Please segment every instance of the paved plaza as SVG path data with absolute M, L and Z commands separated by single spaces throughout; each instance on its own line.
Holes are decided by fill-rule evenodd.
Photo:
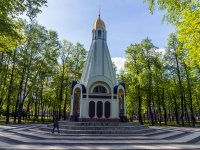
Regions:
M 38 124 L 20 124 L 22 125 L 14 124 L 9 125 L 0 125 L 0 149 L 200 149 L 200 128 L 166 127 L 149 127 L 157 130 L 151 133 L 136 135 L 99 135 L 101 134 L 96 135 L 82 134 L 80 135 L 59 133 L 55 132 L 54 134 L 48 131 L 43 131 L 39 130 L 39 128 L 46 125 Z

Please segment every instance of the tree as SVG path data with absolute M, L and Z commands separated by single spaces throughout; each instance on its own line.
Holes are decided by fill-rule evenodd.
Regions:
M 174 59 L 173 59 L 176 66 L 176 68 L 175 66 L 176 72 L 178 79 L 180 93 L 181 107 L 181 114 L 182 126 L 184 126 L 184 97 L 183 88 L 181 76 L 180 65 L 180 57 L 181 59 L 180 55 L 182 50 L 182 46 L 180 42 L 178 42 L 177 37 L 177 35 L 172 33 L 172 34 L 169 35 L 168 44 L 168 48 L 167 46 L 168 51 L 171 51 L 172 53 L 172 55 Z
M 140 78 L 141 72 L 143 67 L 141 61 L 142 61 L 141 52 L 142 49 L 140 44 L 131 44 L 126 51 L 126 57 L 127 55 L 125 66 L 127 69 L 127 71 L 129 71 L 135 74 L 135 81 L 136 81 L 134 85 L 137 87 L 135 87 L 137 95 L 136 99 L 138 99 L 138 118 L 140 123 L 143 124 L 142 113 L 142 105 L 141 88 L 141 83 L 142 85 Z
M 149 38 L 147 38 L 143 40 L 138 44 L 131 44 L 126 51 L 126 55 L 125 70 L 123 76 L 125 79 L 127 90 L 127 98 L 126 96 L 127 102 L 127 107 L 128 113 L 133 113 L 135 108 L 136 109 L 137 109 L 138 118 L 140 123 L 143 124 L 143 120 L 146 118 L 143 119 L 142 114 L 142 113 L 147 115 L 147 117 L 151 116 L 151 122 L 153 126 L 156 121 L 157 123 L 157 117 L 156 112 L 157 110 L 154 91 L 155 91 L 155 86 L 159 96 L 159 90 L 160 87 L 158 83 L 158 73 L 162 74 L 161 68 L 162 64 L 159 60 L 161 56 L 154 51 L 158 48 L 157 47 L 153 45 L 153 44 Z M 160 101 L 160 97 L 158 96 L 158 101 Z M 154 85 L 157 81 L 157 86 Z M 159 109 L 161 108 L 160 103 L 159 108 Z M 160 110 L 160 114 L 161 114 L 161 110 Z
M 83 46 L 83 45 L 79 43 L 76 43 L 75 47 L 74 45 L 74 49 L 71 57 L 73 58 L 71 62 L 72 64 L 72 70 L 71 70 L 74 77 L 74 80 L 79 81 L 81 77 L 82 73 L 82 68 L 83 70 L 84 66 L 86 60 L 87 52 Z
M 163 22 L 164 20 L 170 23 L 176 27 L 176 30 L 178 34 L 178 40 L 184 44 L 184 47 L 183 45 L 185 51 L 189 51 L 189 56 L 193 62 L 193 63 L 199 65 L 200 67 L 200 64 L 198 60 L 200 59 L 200 47 L 199 49 L 200 33 L 199 31 L 200 27 L 200 1 L 198 0 L 143 0 L 149 4 L 149 8 L 151 13 L 153 13 L 156 5 L 158 5 L 159 10 L 163 11 L 167 11 L 163 18 Z
M 198 96 L 193 93 L 199 93 L 199 68 L 196 66 L 190 65 L 191 61 L 187 59 L 188 55 L 187 51 L 184 51 L 183 44 L 179 40 L 178 42 L 177 34 L 170 34 L 168 41 L 168 45 L 166 48 L 165 56 L 157 52 L 156 53 L 157 46 L 156 48 L 149 38 L 144 39 L 138 44 L 131 44 L 126 51 L 126 57 L 125 68 L 120 73 L 118 79 L 122 80 L 126 82 L 126 87 L 127 95 L 126 93 L 127 107 L 127 116 L 130 117 L 133 113 L 138 115 L 138 119 L 140 123 L 145 122 L 146 118 L 151 121 L 152 125 L 157 124 L 157 120 L 161 126 L 163 121 L 166 126 L 169 121 L 171 122 L 176 121 L 177 124 L 179 124 L 179 118 L 181 115 L 182 126 L 184 126 L 186 121 L 190 127 L 190 117 L 194 127 L 195 123 L 195 111 L 199 111 L 199 105 Z
M 43 104 L 43 87 L 45 79 L 50 75 L 53 70 L 54 67 L 57 63 L 57 52 L 59 48 L 59 44 L 57 36 L 57 33 L 54 31 L 50 31 L 46 30 L 43 26 L 38 25 L 37 22 L 34 22 L 34 21 L 29 24 L 25 22 L 23 29 L 25 34 L 25 40 L 19 49 L 19 53 L 17 53 L 21 56 L 18 61 L 18 65 L 17 65 L 19 77 L 18 84 L 19 85 L 16 106 L 18 106 L 18 123 L 21 123 L 21 117 L 24 103 L 29 96 L 32 92 L 34 86 L 38 86 L 36 94 L 34 94 L 41 102 L 42 106 Z M 42 119 L 43 117 L 43 110 L 42 112 Z M 17 107 L 16 110 L 17 112 Z
M 199 1 L 199 5 L 193 9 L 186 9 L 184 10 L 183 19 L 179 22 L 177 23 L 178 31 L 177 30 L 178 36 L 178 40 L 183 43 L 184 43 L 184 46 L 183 46 L 185 50 L 189 51 L 189 57 L 190 57 L 193 64 L 194 65 L 198 65 L 200 68 L 200 60 L 199 62 L 200 56 L 200 31 L 199 33 L 200 27 L 200 3 Z
M 144 57 L 146 69 L 147 69 L 147 77 L 148 81 L 146 89 L 147 91 L 147 98 L 149 110 L 152 123 L 153 126 L 154 124 L 154 120 L 153 107 L 154 103 L 153 98 L 153 90 L 152 86 L 153 82 L 152 66 L 154 63 L 155 55 L 155 51 L 157 48 L 157 47 L 153 45 L 153 44 L 149 38 L 145 38 L 147 39 L 142 40 L 141 44 Z
M 71 88 L 69 88 L 71 85 L 72 81 L 76 80 L 79 81 L 81 77 L 82 73 L 82 70 L 86 59 L 86 55 L 87 53 L 84 47 L 80 43 L 76 43 L 75 47 L 72 43 L 71 43 L 65 40 L 64 40 L 59 43 L 61 43 L 61 47 L 59 51 L 59 56 L 60 60 L 61 60 L 59 64 L 56 68 L 56 73 L 54 77 L 53 76 L 53 81 L 55 85 L 56 97 L 57 101 L 55 104 L 55 106 L 59 109 L 54 111 L 58 111 L 59 115 L 59 119 L 61 119 L 61 116 L 64 115 L 64 119 L 68 118 L 67 117 L 66 114 L 67 106 L 67 102 L 69 105 L 70 96 L 69 96 L 71 92 Z
M 0 51 L 11 50 L 15 49 L 22 41 L 22 34 L 20 26 L 21 26 L 19 22 L 18 21 L 18 17 L 24 13 L 26 13 L 26 14 L 31 20 L 36 17 L 37 14 L 41 12 L 40 7 L 41 7 L 47 3 L 47 0 L 5 0 L 1 0 L 0 3 Z
M 66 115 L 66 111 L 68 96 L 68 90 L 70 73 L 71 67 L 70 69 L 71 65 L 72 58 L 71 58 L 73 51 L 73 44 L 65 40 L 64 40 L 60 42 L 61 44 L 60 55 L 61 63 L 59 68 L 60 76 L 61 76 L 60 83 L 60 92 L 59 97 L 60 101 L 59 106 L 59 118 L 61 118 L 61 109 L 63 98 L 63 92 L 67 92 L 66 93 L 65 96 L 64 107 L 63 111 L 64 119 L 68 118 L 67 117 Z M 64 91 L 63 91 L 65 86 L 66 90 Z M 65 80 L 65 84 L 64 82 Z

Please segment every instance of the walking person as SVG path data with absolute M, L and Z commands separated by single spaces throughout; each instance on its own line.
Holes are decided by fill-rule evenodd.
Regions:
M 58 132 L 59 133 L 60 133 L 59 130 L 59 126 L 58 119 L 59 121 L 58 116 L 59 115 L 54 115 L 53 122 L 53 126 L 52 133 L 54 133 L 54 129 L 57 128 Z

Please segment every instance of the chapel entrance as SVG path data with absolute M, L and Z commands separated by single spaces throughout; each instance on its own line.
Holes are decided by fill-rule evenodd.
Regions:
M 109 101 L 104 102 L 100 101 L 98 101 L 95 103 L 94 101 L 90 101 L 89 104 L 89 117 L 92 118 L 96 118 L 94 117 L 98 118 L 102 118 L 106 119 L 104 118 L 109 118 L 111 113 L 110 114 L 110 109 L 111 105 Z

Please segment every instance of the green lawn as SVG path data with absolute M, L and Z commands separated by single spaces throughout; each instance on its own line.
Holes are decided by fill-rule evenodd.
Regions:
M 25 116 L 24 119 L 23 121 L 23 116 L 21 122 L 24 123 L 32 123 L 39 124 L 40 123 L 41 124 L 42 123 L 41 116 L 39 116 L 38 119 L 40 121 L 34 121 L 34 117 L 30 117 L 30 121 L 28 118 L 27 120 Z M 44 124 L 47 124 L 52 123 L 53 119 L 52 117 L 47 117 L 49 118 L 45 117 L 44 122 Z M 6 117 L 4 116 L 0 116 L 0 124 L 5 124 L 6 120 Z M 10 117 L 9 122 L 9 124 L 13 124 L 14 120 L 14 117 Z M 16 122 L 18 121 L 17 119 Z

